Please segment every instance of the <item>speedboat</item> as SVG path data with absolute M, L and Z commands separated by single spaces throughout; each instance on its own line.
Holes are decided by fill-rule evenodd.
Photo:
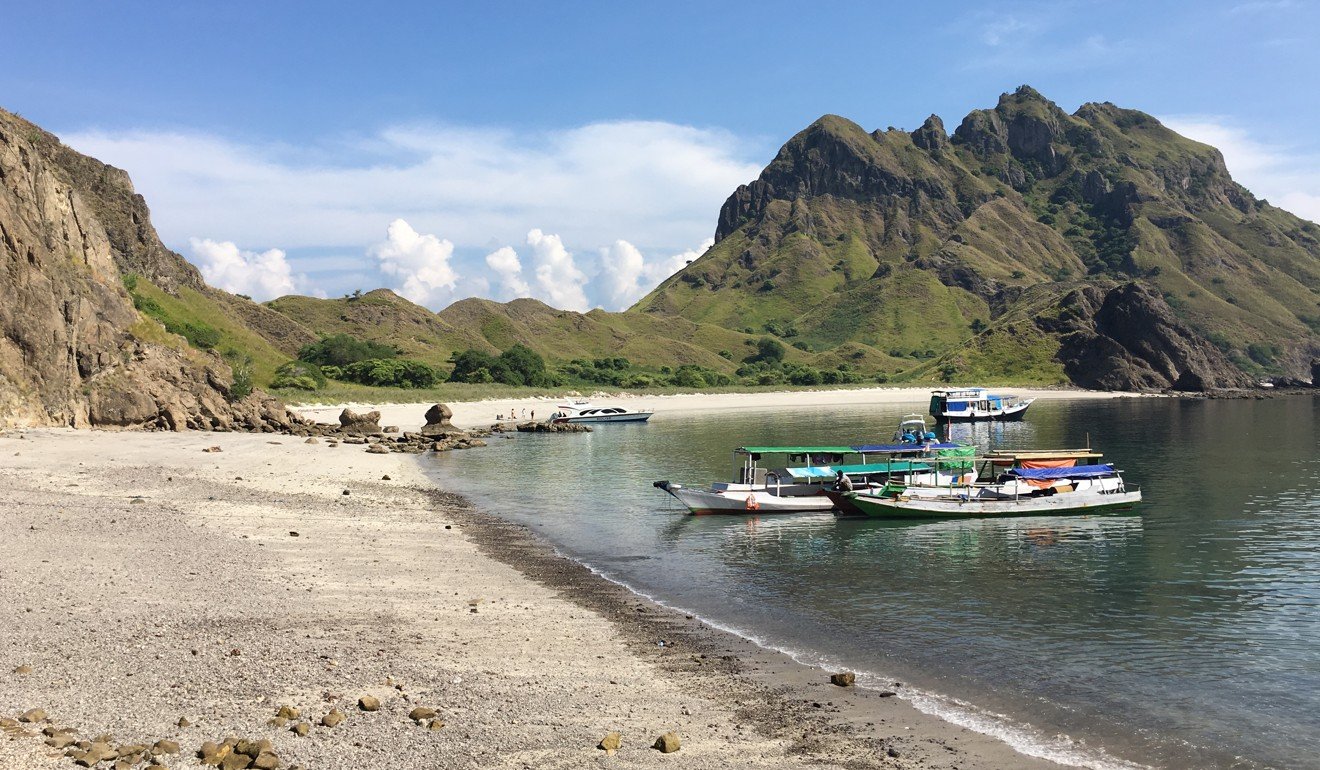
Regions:
M 969 421 L 1005 421 L 1022 419 L 1028 407 L 1034 402 L 1033 398 L 1022 399 L 1012 395 L 994 395 L 984 388 L 969 388 L 965 389 L 932 391 L 928 412 L 940 422 Z
M 914 413 L 905 416 L 901 422 L 892 439 L 897 443 L 913 444 L 932 443 L 937 442 L 937 434 L 930 430 L 924 415 Z
M 586 423 L 591 424 L 621 422 L 646 422 L 655 412 L 648 410 L 635 410 L 611 406 L 598 406 L 585 401 L 574 401 L 557 407 L 558 411 L 550 417 L 553 423 Z
M 666 480 L 652 484 L 677 499 L 694 514 L 754 514 L 824 512 L 833 510 L 836 485 L 845 490 L 878 490 L 892 482 L 937 486 L 952 483 L 972 483 L 976 471 L 969 462 L 937 464 L 933 460 L 974 452 L 973 448 L 955 444 L 926 443 L 846 446 L 751 446 L 735 449 L 738 470 L 734 481 L 712 483 L 705 489 L 689 487 Z

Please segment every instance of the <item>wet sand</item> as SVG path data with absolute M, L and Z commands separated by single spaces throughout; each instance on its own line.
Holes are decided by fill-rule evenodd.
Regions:
M 997 740 L 920 713 L 899 697 L 830 685 L 826 673 L 643 600 L 559 555 L 524 530 L 470 506 L 462 497 L 433 488 L 415 456 L 365 454 L 363 446 L 308 444 L 289 436 L 222 434 L 142 434 L 47 430 L 0 434 L 0 543 L 0 615 L 0 718 L 40 706 L 54 724 L 90 736 L 109 732 L 117 744 L 179 740 L 183 753 L 161 758 L 166 767 L 198 767 L 192 753 L 205 740 L 270 738 L 285 767 L 328 768 L 668 766 L 719 767 L 1045 768 L 1057 766 L 1020 755 Z M 39 739 L 40 723 L 0 731 L 0 768 L 72 768 L 74 762 Z M 300 708 L 313 722 L 338 705 L 348 716 L 337 728 L 314 726 L 306 738 L 267 723 L 282 703 Z M 406 718 L 416 705 L 437 709 L 445 727 L 432 731 Z M 682 736 L 682 750 L 668 756 L 650 748 L 658 735 L 673 729 Z M 612 758 L 595 746 L 611 730 L 622 733 L 623 748 Z M 381 700 L 379 712 L 356 709 L 363 694 Z

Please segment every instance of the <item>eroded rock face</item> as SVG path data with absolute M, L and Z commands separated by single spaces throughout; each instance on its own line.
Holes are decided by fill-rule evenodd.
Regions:
M 339 417 L 342 431 L 350 435 L 378 435 L 383 432 L 379 422 L 381 416 L 379 411 L 373 411 L 361 414 L 354 412 L 350 409 L 345 408 Z
M 1059 356 L 1070 379 L 1084 387 L 1108 390 L 1159 390 L 1198 391 L 1252 387 L 1251 379 L 1234 366 L 1219 350 L 1180 321 L 1160 295 L 1131 282 L 1109 290 L 1093 286 L 1073 291 L 1062 300 L 1064 322 L 1062 326 L 1047 325 L 1047 330 L 1063 332 Z
M 122 282 L 121 269 L 152 264 L 155 275 L 165 274 L 166 254 L 177 264 L 175 283 L 201 286 L 197 272 L 162 246 L 148 220 L 146 208 L 123 172 L 71 151 L 47 132 L 0 109 L 0 299 L 0 424 L 119 428 L 253 430 L 286 428 L 291 422 L 282 405 L 258 394 L 230 403 L 231 370 L 218 355 L 193 349 L 183 340 L 138 314 Z

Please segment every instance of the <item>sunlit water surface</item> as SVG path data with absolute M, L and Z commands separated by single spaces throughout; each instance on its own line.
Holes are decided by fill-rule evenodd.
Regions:
M 526 435 L 492 440 L 489 449 L 436 455 L 430 465 L 441 484 L 469 495 L 482 507 L 531 527 L 566 553 L 635 590 L 813 663 L 847 666 L 872 685 L 901 679 L 918 707 L 1001 736 L 1028 752 L 1098 767 L 1320 767 L 1320 399 L 1293 397 L 1264 401 L 1188 401 L 1169 399 L 1038 402 L 1022 423 L 954 427 L 954 437 L 989 447 L 1098 447 L 1147 498 L 1136 514 L 908 523 L 844 520 L 825 514 L 749 517 L 692 517 L 651 484 L 657 478 L 698 484 L 732 475 L 732 447 L 744 444 L 847 444 L 887 440 L 907 407 L 781 409 L 657 415 L 646 425 L 605 425 L 589 435 Z

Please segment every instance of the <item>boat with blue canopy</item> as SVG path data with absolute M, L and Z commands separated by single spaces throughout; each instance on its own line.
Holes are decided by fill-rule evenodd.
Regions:
M 814 446 L 744 446 L 733 451 L 737 468 L 733 482 L 714 482 L 706 488 L 694 488 L 664 480 L 652 484 L 684 504 L 692 514 L 757 514 L 831 511 L 835 505 L 829 494 L 837 487 L 846 490 L 878 490 L 893 482 L 933 486 L 975 480 L 966 476 L 976 471 L 969 467 L 957 467 L 944 460 L 953 453 L 971 454 L 973 448 L 957 444 L 932 442 L 920 444 L 881 444 Z

